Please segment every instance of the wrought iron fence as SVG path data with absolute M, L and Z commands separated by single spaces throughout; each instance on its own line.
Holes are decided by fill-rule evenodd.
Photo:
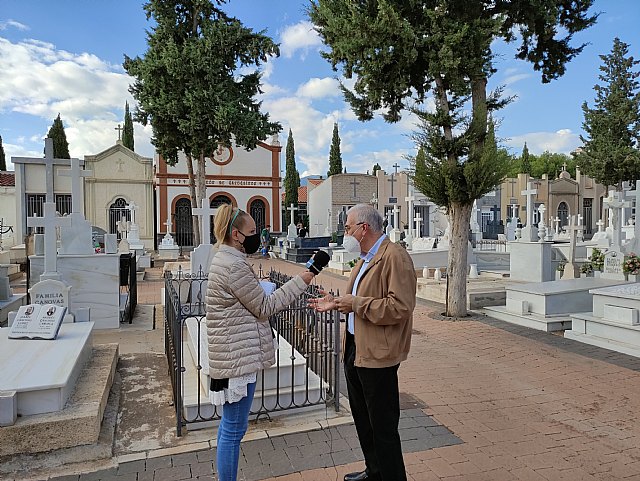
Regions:
M 131 324 L 137 305 L 137 274 L 136 276 L 137 266 L 135 253 L 120 254 L 120 305 L 122 306 L 120 318 L 120 322 L 128 322 Z
M 486 239 L 472 241 L 472 247 L 477 250 L 485 251 L 506 252 L 507 241 Z
M 340 327 L 338 310 L 318 314 L 306 306 L 309 298 L 320 296 L 321 286 L 312 285 L 290 306 L 270 319 L 278 346 L 275 365 L 271 369 L 262 371 L 258 375 L 257 386 L 251 413 L 256 419 L 269 413 L 323 404 L 331 405 L 339 412 L 339 385 Z M 184 427 L 204 422 L 219 420 L 221 412 L 208 399 L 208 359 L 205 300 L 207 274 L 201 270 L 196 273 L 182 271 L 165 273 L 165 351 L 169 366 L 177 424 L 177 433 L 180 437 Z M 272 270 L 265 279 L 275 283 L 277 288 L 289 280 L 289 276 Z M 258 276 L 264 278 L 261 267 Z

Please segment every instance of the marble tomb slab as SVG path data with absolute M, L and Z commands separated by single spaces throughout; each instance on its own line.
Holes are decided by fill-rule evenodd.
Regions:
M 37 340 L 8 339 L 9 328 L 0 328 L 0 363 L 3 367 L 0 371 L 0 391 L 17 391 L 17 411 L 19 415 L 31 415 L 59 411 L 63 409 L 69 396 L 74 390 L 76 381 L 85 364 L 91 355 L 93 322 L 85 323 L 63 324 L 55 341 Z

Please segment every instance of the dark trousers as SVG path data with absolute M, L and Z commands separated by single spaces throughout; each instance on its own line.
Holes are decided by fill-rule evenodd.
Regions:
M 372 475 L 379 475 L 383 481 L 407 481 L 398 428 L 400 412 L 399 405 L 398 372 L 399 364 L 388 368 L 364 368 L 354 366 L 356 348 L 354 336 L 347 332 L 344 359 L 344 367 L 351 410 L 359 440 L 364 456 L 367 469 Z

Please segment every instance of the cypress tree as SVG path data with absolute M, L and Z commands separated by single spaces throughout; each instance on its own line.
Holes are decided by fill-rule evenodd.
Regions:
M 0 171 L 6 171 L 6 160 L 4 148 L 2 142 L 2 138 L 0 135 Z
M 128 102 L 126 102 L 125 107 L 124 126 L 123 135 L 122 139 L 123 145 L 132 151 L 134 151 L 134 131 L 132 117 L 129 108 Z
M 521 156 L 521 172 L 524 173 L 531 174 L 532 169 L 531 168 L 531 164 L 529 152 L 526 142 L 525 141 Z
M 588 137 L 580 137 L 584 144 L 583 148 L 576 158 L 587 174 L 603 185 L 616 185 L 620 190 L 622 181 L 634 181 L 640 177 L 640 153 L 638 146 L 640 139 L 640 86 L 638 79 L 640 73 L 632 69 L 640 62 L 628 54 L 628 45 L 615 37 L 611 53 L 607 55 L 600 55 L 602 62 L 599 78 L 602 84 L 593 86 L 596 93 L 593 109 L 585 101 L 582 106 L 584 117 L 583 127 Z
M 47 134 L 47 138 L 52 138 L 54 146 L 54 158 L 65 159 L 69 159 L 70 157 L 68 144 L 63 124 L 59 113 Z
M 335 174 L 339 174 L 343 172 L 341 152 L 340 151 L 340 139 L 338 129 L 338 124 L 334 123 L 332 142 L 330 149 L 329 158 L 329 170 L 327 174 L 328 177 Z
M 285 191 L 285 199 L 284 206 L 288 208 L 291 204 L 298 205 L 298 188 L 300 185 L 300 181 L 299 174 L 296 168 L 295 157 L 295 150 L 294 141 L 291 129 L 290 128 L 286 146 L 286 172 L 284 181 Z

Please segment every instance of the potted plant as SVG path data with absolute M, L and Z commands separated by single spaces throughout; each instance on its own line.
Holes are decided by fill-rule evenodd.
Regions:
M 592 263 L 590 261 L 583 263 L 580 267 L 581 278 L 582 277 L 593 277 L 594 268 L 593 267 Z
M 556 280 L 558 280 L 561 278 L 565 268 L 566 262 L 565 260 L 561 261 L 560 261 L 556 269 Z
M 627 256 L 625 256 L 623 264 L 623 273 L 625 274 L 625 278 L 629 280 L 636 281 L 638 280 L 637 277 L 640 272 L 640 259 L 635 253 L 631 253 Z
M 600 273 L 604 270 L 604 261 L 605 257 L 604 252 L 597 248 L 593 248 L 590 258 L 590 261 L 593 271 L 595 277 L 599 277 Z
M 337 247 L 338 245 L 337 241 L 338 235 L 337 237 L 337 232 L 333 231 L 331 235 L 331 240 L 329 244 L 329 247 Z

